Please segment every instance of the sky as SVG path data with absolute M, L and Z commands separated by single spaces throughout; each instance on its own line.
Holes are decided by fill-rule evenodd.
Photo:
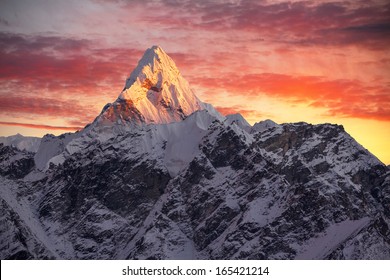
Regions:
M 35 0 L 0 0 L 0 135 L 6 136 L 18 133 L 31 136 L 42 136 L 47 133 L 58 134 L 74 131 L 93 121 L 105 104 L 115 100 L 123 88 L 125 81 L 146 49 L 159 44 L 173 59 L 201 101 L 213 104 L 222 114 L 241 113 L 251 124 L 268 118 L 278 123 L 305 121 L 313 124 L 333 123 L 342 125 L 351 136 L 386 164 L 390 163 L 390 2 L 386 0 L 329 1 L 325 0 L 304 1 L 266 0 L 252 1 L 246 0 L 214 1 L 144 0 L 82 0 L 59 1 Z

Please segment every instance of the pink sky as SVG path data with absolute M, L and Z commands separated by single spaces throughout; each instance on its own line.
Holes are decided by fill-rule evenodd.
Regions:
M 174 60 L 201 100 L 211 103 L 223 113 L 241 112 L 251 124 L 268 118 L 280 123 L 302 121 L 313 123 L 341 123 L 352 136 L 388 165 L 390 160 L 390 3 L 386 1 L 178 1 L 103 1 L 16 1 L 0 2 L 0 135 L 10 135 L 18 132 L 27 135 L 57 134 L 83 127 L 97 116 L 104 105 L 115 100 L 124 86 L 124 82 L 146 49 L 159 44 Z

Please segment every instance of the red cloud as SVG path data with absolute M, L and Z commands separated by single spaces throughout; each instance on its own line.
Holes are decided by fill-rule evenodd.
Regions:
M 60 118 L 70 124 L 70 130 L 81 127 L 90 122 L 94 119 L 98 113 L 95 109 L 86 105 L 82 105 L 75 101 L 68 101 L 59 99 L 55 99 L 38 97 L 39 98 L 26 97 L 0 96 L 0 116 L 14 117 L 19 118 L 30 119 L 31 117 L 44 116 L 52 119 L 55 118 Z
M 4 122 L 0 121 L 0 125 L 13 126 L 18 126 L 30 128 L 41 129 L 57 130 L 74 131 L 82 129 L 82 127 L 75 127 L 65 126 L 67 127 L 61 126 L 54 126 L 46 125 L 34 124 L 24 123 L 8 122 Z
M 90 122 L 99 112 L 96 105 L 105 103 L 117 97 L 123 87 L 125 79 L 143 52 L 133 49 L 126 49 L 114 48 L 102 49 L 87 40 L 78 40 L 58 37 L 28 36 L 0 33 L 0 81 L 2 85 L 0 89 L 0 115 L 27 118 L 34 116 L 62 117 L 67 121 L 78 126 Z
M 12 80 L 17 91 L 26 87 L 33 88 L 41 92 L 65 90 L 68 96 L 81 94 L 95 96 L 110 91 L 116 96 L 123 86 L 126 77 L 143 52 L 133 49 L 123 49 L 115 48 L 99 49 L 87 40 L 78 40 L 55 37 L 30 37 L 0 33 L 0 81 L 7 81 Z

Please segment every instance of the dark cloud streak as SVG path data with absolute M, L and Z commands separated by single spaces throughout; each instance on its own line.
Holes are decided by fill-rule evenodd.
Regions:
M 8 115 L 14 113 L 18 114 L 27 113 L 31 116 L 31 115 L 35 115 L 59 117 L 70 118 L 77 116 L 81 117 L 79 118 L 91 117 L 87 110 L 88 106 L 84 106 L 80 105 L 77 101 L 67 101 L 51 98 L 33 97 L 31 96 L 27 97 L 21 96 L 17 97 L 13 96 L 0 96 L 0 114 L 4 115 Z
M 82 129 L 82 127 L 64 126 L 56 126 L 37 124 L 26 123 L 8 122 L 4 122 L 0 121 L 0 125 L 11 126 L 17 126 L 30 128 L 39 129 L 57 130 L 74 131 Z

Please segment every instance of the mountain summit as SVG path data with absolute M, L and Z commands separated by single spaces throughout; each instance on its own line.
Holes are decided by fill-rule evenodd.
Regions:
M 100 117 L 100 122 L 115 122 L 132 121 L 148 123 L 168 123 L 180 121 L 196 111 L 204 109 L 204 105 L 196 96 L 190 88 L 188 83 L 182 76 L 175 63 L 164 51 L 160 46 L 154 46 L 146 50 L 146 51 L 136 67 L 126 81 L 124 89 L 114 103 L 105 106 Z

